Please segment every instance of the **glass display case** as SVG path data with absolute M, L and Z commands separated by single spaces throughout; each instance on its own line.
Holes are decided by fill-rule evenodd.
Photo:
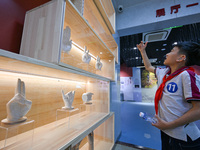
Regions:
M 24 81 L 26 88 L 26 98 L 32 101 L 32 105 L 31 109 L 26 116 L 29 119 L 34 120 L 34 127 L 33 146 L 29 149 L 45 149 L 46 147 L 50 147 L 54 149 L 64 149 L 74 146 L 82 140 L 99 126 L 110 118 L 112 118 L 114 114 L 110 112 L 109 105 L 110 81 L 105 78 L 97 78 L 89 74 L 66 68 L 61 66 L 13 53 L 2 50 L 0 50 L 0 96 L 1 106 L 0 113 L 0 119 L 3 120 L 7 116 L 6 105 L 15 93 L 16 84 L 18 79 L 19 78 Z M 72 104 L 75 111 L 71 111 L 70 114 L 62 114 L 57 117 L 57 110 L 62 108 L 64 104 L 61 91 L 66 92 L 71 91 L 75 91 L 74 100 Z M 17 140 L 12 144 L 7 143 L 5 149 L 18 149 L 27 147 L 27 144 L 31 142 L 32 138 L 25 138 L 24 134 L 27 134 L 23 131 L 17 135 Z M 114 125 L 112 121 L 109 125 L 104 126 L 102 130 L 109 130 L 110 140 L 107 141 L 111 148 L 114 143 L 113 135 L 114 133 Z M 82 97 L 83 94 L 88 92 L 93 93 L 92 98 L 92 104 L 84 104 Z M 1 133 L 1 143 L 5 141 L 5 136 Z M 101 140 L 94 136 L 94 143 L 97 139 Z M 10 138 L 15 138 L 15 134 Z M 25 126 L 22 130 L 26 130 Z
M 0 99 L 1 103 L 0 108 L 0 119 L 3 120 L 7 115 L 7 109 L 6 105 L 15 94 L 16 84 L 19 79 L 23 81 L 26 86 L 26 98 L 32 102 L 31 110 L 26 114 L 27 119 L 34 120 L 34 130 L 33 138 L 25 138 L 26 131 L 32 131 L 24 126 L 24 131 L 19 132 L 17 135 L 8 136 L 17 140 L 10 144 L 5 142 L 5 138 L 8 141 L 3 134 L 0 134 L 0 142 L 5 145 L 0 148 L 9 149 L 26 149 L 39 150 L 48 148 L 53 149 L 112 149 L 114 142 L 114 113 L 110 112 L 110 82 L 115 81 L 115 62 L 117 62 L 118 47 L 112 35 L 115 30 L 115 14 L 111 0 L 107 1 L 101 0 L 53 0 L 49 2 L 31 10 L 26 13 L 20 50 L 20 54 L 16 54 L 2 50 L 0 50 Z M 32 142 L 31 146 L 27 145 Z
M 22 42 L 20 50 L 20 54 L 38 59 L 49 62 L 54 63 L 70 68 L 80 71 L 89 73 L 90 74 L 94 74 L 98 76 L 102 76 L 111 80 L 114 80 L 115 70 L 114 72 L 115 65 L 115 61 L 118 56 L 114 57 L 118 52 L 118 48 L 116 43 L 113 37 L 96 6 L 94 2 L 89 0 L 81 1 L 82 4 L 84 2 L 83 16 L 76 7 L 72 1 L 68 0 L 54 0 L 50 2 L 27 12 L 25 20 L 23 33 Z M 97 58 L 99 56 L 102 66 L 99 70 L 96 66 L 98 63 Z M 88 57 L 87 61 L 83 60 Z

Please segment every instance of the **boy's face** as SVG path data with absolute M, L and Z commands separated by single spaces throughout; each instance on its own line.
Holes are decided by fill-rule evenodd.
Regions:
M 164 62 L 164 65 L 171 66 L 178 63 L 178 60 L 181 58 L 179 53 L 177 52 L 179 52 L 179 48 L 175 46 L 171 51 L 172 52 L 170 52 L 166 54 L 166 58 Z

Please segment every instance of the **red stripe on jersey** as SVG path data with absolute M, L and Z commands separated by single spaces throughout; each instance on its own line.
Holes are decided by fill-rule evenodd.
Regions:
M 191 86 L 192 94 L 192 98 L 188 98 L 191 99 L 200 99 L 200 93 L 199 89 L 196 84 L 196 80 L 195 73 L 193 71 L 187 70 L 187 72 L 188 72 L 190 76 Z

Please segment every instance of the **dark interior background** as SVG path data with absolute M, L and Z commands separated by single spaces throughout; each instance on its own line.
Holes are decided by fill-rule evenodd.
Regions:
M 167 39 L 168 40 L 162 41 L 150 42 L 147 47 L 146 50 L 147 54 L 150 59 L 157 58 L 157 60 L 154 64 L 153 62 L 152 65 L 163 65 L 164 60 L 167 53 L 171 51 L 174 42 L 190 41 L 199 42 L 200 42 L 200 23 L 196 23 L 194 24 L 184 25 L 180 27 L 176 28 L 172 28 L 172 29 Z M 140 34 L 129 35 L 129 36 L 120 37 L 120 63 L 123 64 L 125 63 L 127 67 L 133 67 L 144 66 L 142 62 L 142 59 L 139 50 L 133 48 L 138 44 L 139 44 L 142 39 L 142 33 L 138 33 Z
M 16 53 L 19 53 L 21 42 L 22 35 L 25 17 L 26 11 L 30 10 L 43 4 L 50 1 L 51 0 L 0 0 L 0 45 L 0 49 L 6 50 L 9 51 Z

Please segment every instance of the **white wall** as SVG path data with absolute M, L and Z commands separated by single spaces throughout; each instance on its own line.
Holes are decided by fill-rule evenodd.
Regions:
M 150 31 L 163 29 L 169 27 L 182 25 L 189 24 L 197 22 L 200 22 L 200 4 L 197 5 L 192 7 L 186 7 L 186 5 L 196 3 L 200 1 L 198 0 L 148 0 L 148 1 L 132 6 L 124 8 L 122 13 L 118 13 L 116 10 L 117 18 L 116 17 L 117 25 L 117 29 L 120 36 L 122 36 Z M 174 13 L 170 14 L 171 10 L 170 7 L 178 4 L 182 5 L 180 9 L 178 9 L 178 13 Z M 165 16 L 156 17 L 156 10 L 161 8 L 165 8 Z

